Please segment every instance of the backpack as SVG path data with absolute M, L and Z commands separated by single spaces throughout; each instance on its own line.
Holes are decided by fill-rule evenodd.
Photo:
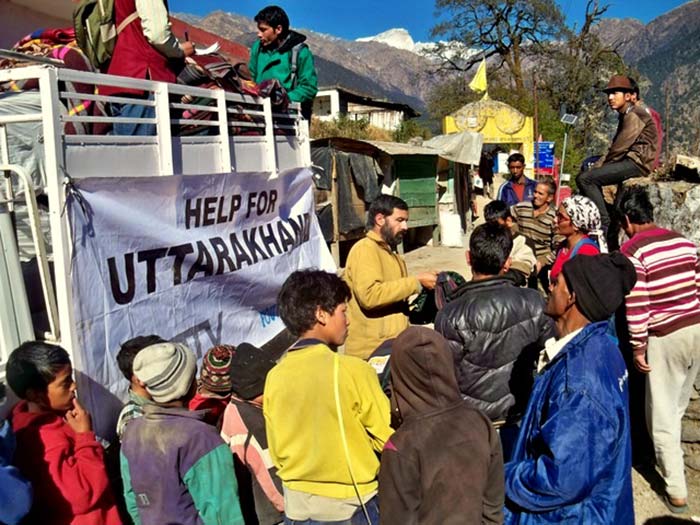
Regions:
M 139 17 L 137 12 L 133 12 L 123 20 L 119 26 L 115 26 L 115 19 L 114 0 L 79 0 L 73 11 L 73 24 L 75 31 L 76 42 L 86 55 L 91 63 L 97 70 L 106 71 L 113 53 L 117 37 L 123 30 L 127 26 Z
M 291 77 L 292 82 L 291 84 L 293 90 L 296 86 L 297 82 L 298 56 L 302 48 L 308 48 L 307 43 L 302 42 L 293 46 L 291 50 L 290 59 L 290 63 Z

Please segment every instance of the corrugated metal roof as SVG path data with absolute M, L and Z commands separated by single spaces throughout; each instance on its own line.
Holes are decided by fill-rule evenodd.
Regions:
M 402 143 L 379 141 L 364 141 L 374 146 L 378 149 L 390 155 L 431 155 L 440 156 L 440 150 L 422 146 L 415 146 L 410 144 Z

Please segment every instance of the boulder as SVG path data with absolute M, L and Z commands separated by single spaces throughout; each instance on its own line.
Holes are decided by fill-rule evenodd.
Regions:
M 646 187 L 655 210 L 655 221 L 657 225 L 676 231 L 693 240 L 696 244 L 700 246 L 700 183 L 695 183 L 684 181 L 660 181 L 648 178 L 637 178 L 626 181 L 625 185 L 641 185 Z

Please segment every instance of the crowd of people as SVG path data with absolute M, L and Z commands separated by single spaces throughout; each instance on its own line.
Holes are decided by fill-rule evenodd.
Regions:
M 644 374 L 646 422 L 665 487 L 664 500 L 671 512 L 686 512 L 688 498 L 680 439 L 681 422 L 700 364 L 700 265 L 695 244 L 677 233 L 657 226 L 648 193 L 639 186 L 620 191 L 611 216 L 600 187 L 647 173 L 658 160 L 660 137 L 651 111 L 639 101 L 637 83 L 616 74 L 606 87 L 610 107 L 619 113 L 620 125 L 607 155 L 577 179 L 581 193 L 554 205 L 556 187 L 551 179 L 527 179 L 524 156 L 516 152 L 507 159 L 511 178 L 484 211 L 486 222 L 473 230 L 466 255 L 472 279 L 446 291 L 437 270 L 411 275 L 397 249 L 408 227 L 409 206 L 397 196 L 381 195 L 369 206 L 366 236 L 352 247 L 342 276 L 309 268 L 289 274 L 278 295 L 277 310 L 293 343 L 278 357 L 248 343 L 215 346 L 204 354 L 198 371 L 196 354 L 182 343 L 143 333 L 122 344 L 116 361 L 129 385 L 128 400 L 115 422 L 118 456 L 94 433 L 90 416 L 77 395 L 71 359 L 62 347 L 38 341 L 26 342 L 13 351 L 6 366 L 7 383 L 20 400 L 0 427 L 0 522 L 11 524 L 102 525 L 368 524 L 559 523 L 634 524 L 630 406 L 641 401 L 629 395 L 630 374 Z M 108 72 L 138 78 L 174 81 L 173 62 L 194 53 L 194 46 L 171 35 L 164 3 L 117 0 L 115 20 L 123 26 Z M 259 38 L 251 53 L 250 69 L 256 81 L 278 78 L 292 101 L 309 102 L 317 89 L 312 55 L 282 10 L 271 5 L 256 16 Z M 433 328 L 410 325 L 410 297 L 431 289 L 443 295 Z M 113 104 L 112 114 L 133 118 L 152 118 L 152 104 Z M 153 134 L 152 124 L 140 123 L 115 133 Z M 618 237 L 610 225 L 619 224 L 629 239 L 616 251 Z M 144 93 L 116 91 L 109 93 L 140 99 Z
M 700 266 L 695 245 L 677 233 L 656 226 L 650 198 L 642 187 L 631 187 L 619 198 L 618 217 L 629 238 L 618 252 L 606 253 L 595 234 L 601 221 L 595 205 L 580 195 L 565 200 L 557 211 L 552 239 L 562 237 L 554 261 L 564 258 L 545 295 L 523 273 L 537 272 L 537 245 L 523 242 L 519 250 L 530 254 L 513 257 L 517 210 L 495 200 L 485 210 L 488 220 L 471 234 L 467 256 L 472 278 L 448 294 L 432 328 L 408 325 L 408 298 L 423 288 L 434 288 L 440 280 L 433 271 L 410 277 L 396 247 L 406 229 L 409 207 L 395 196 L 381 196 L 372 204 L 367 238 L 349 255 L 345 278 L 316 269 L 297 270 L 287 278 L 278 295 L 278 312 L 294 342 L 279 359 L 250 344 L 215 346 L 204 355 L 198 374 L 196 355 L 183 344 L 148 334 L 123 343 L 116 360 L 129 386 L 129 399 L 115 422 L 120 448 L 116 473 L 76 393 L 72 364 L 62 347 L 36 341 L 21 344 L 7 362 L 7 382 L 20 400 L 0 429 L 1 522 L 69 524 L 273 524 L 634 523 L 630 405 L 641 400 L 628 397 L 630 373 L 647 375 L 647 423 L 666 488 L 665 502 L 674 513 L 688 509 L 680 439 L 680 424 L 699 366 L 695 354 L 700 346 Z M 386 348 L 390 385 L 385 393 L 378 381 L 382 371 L 365 360 L 377 346 Z M 613 316 L 626 316 L 628 334 L 617 332 Z M 549 183 L 541 182 L 533 202 L 550 196 Z M 583 238 L 595 249 L 574 251 Z M 518 258 L 521 270 L 511 270 Z

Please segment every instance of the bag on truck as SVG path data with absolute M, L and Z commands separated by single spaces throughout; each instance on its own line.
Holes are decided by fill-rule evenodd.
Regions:
M 125 27 L 138 18 L 138 12 L 131 13 L 117 27 L 115 20 L 114 0 L 80 0 L 73 9 L 73 23 L 77 42 L 94 67 L 100 71 L 106 71 L 112 57 L 117 37 Z

